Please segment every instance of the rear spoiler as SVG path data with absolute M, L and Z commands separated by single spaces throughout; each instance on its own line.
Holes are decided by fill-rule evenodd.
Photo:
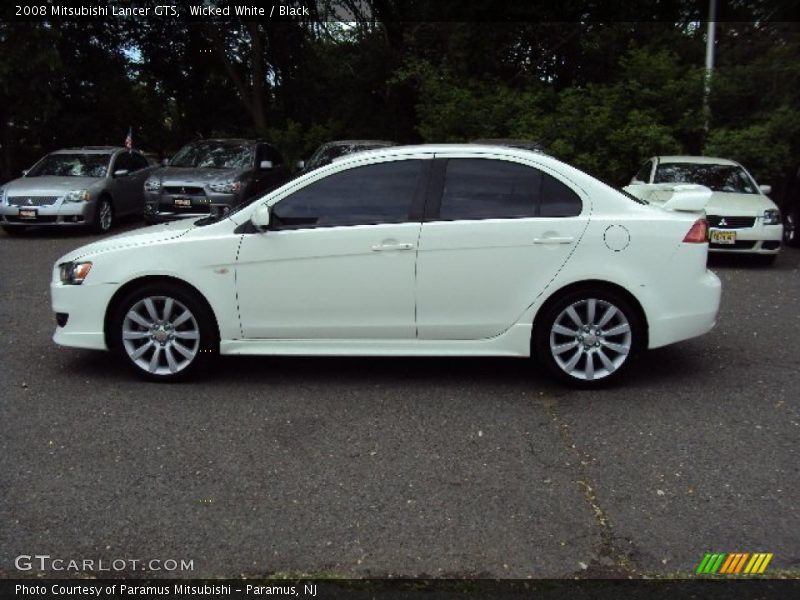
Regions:
M 705 186 L 697 184 L 685 184 L 661 183 L 659 184 L 632 184 L 622 189 L 640 199 L 659 206 L 665 210 L 688 212 L 703 212 L 712 195 L 712 190 Z

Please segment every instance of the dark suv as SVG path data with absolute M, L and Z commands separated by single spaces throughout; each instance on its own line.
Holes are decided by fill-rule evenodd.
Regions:
M 246 199 L 268 192 L 288 180 L 288 170 L 280 153 L 272 145 L 260 140 L 230 139 L 215 139 L 193 142 L 181 148 L 165 166 L 153 172 L 144 183 L 145 197 L 145 220 L 151 223 L 186 217 L 222 214 Z

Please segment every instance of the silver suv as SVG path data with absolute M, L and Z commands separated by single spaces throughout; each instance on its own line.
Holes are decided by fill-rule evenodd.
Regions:
M 144 207 L 143 184 L 153 168 L 141 153 L 120 147 L 82 147 L 56 151 L 42 158 L 20 178 L 4 184 L 0 189 L 0 226 L 9 234 L 20 233 L 31 225 L 64 226 L 90 226 L 95 233 L 108 232 L 116 218 L 130 214 L 142 215 Z

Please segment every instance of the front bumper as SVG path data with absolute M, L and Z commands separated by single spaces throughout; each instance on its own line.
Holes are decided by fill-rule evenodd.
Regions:
M 168 193 L 163 190 L 158 192 L 145 192 L 145 201 L 144 218 L 150 222 L 161 222 L 190 217 L 201 217 L 220 213 L 238 204 L 238 196 L 234 194 L 215 193 L 207 189 L 201 194 L 185 195 Z M 190 206 L 183 206 L 176 203 L 176 199 L 191 202 Z
M 63 346 L 91 349 L 107 350 L 104 327 L 106 310 L 117 286 L 110 284 L 86 285 L 66 285 L 57 280 L 57 273 L 51 283 L 52 310 L 65 325 L 58 323 L 53 338 L 54 342 Z
M 37 206 L 21 206 L 4 204 L 0 206 L 0 223 L 4 226 L 38 226 L 42 225 L 73 226 L 84 226 L 92 221 L 96 208 L 96 202 L 92 200 L 85 202 L 64 202 L 60 200 L 53 204 Z M 35 210 L 36 218 L 28 218 L 19 215 L 21 210 Z
M 735 232 L 735 242 L 730 244 L 709 243 L 709 252 L 728 253 L 740 253 L 773 255 L 779 253 L 783 234 L 783 224 L 769 225 L 762 225 L 757 218 L 755 225 L 749 228 L 722 229 L 713 227 L 709 229 L 710 240 L 713 231 L 730 232 Z

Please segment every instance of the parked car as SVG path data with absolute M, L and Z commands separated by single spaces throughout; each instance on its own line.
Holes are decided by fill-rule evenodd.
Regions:
M 547 152 L 542 144 L 538 142 L 530 140 L 514 139 L 498 138 L 496 139 L 477 139 L 470 142 L 474 144 L 487 145 L 496 145 L 523 149 L 546 154 Z
M 576 386 L 588 387 L 613 380 L 631 366 L 631 357 L 644 348 L 656 348 L 706 333 L 714 325 L 720 300 L 720 280 L 707 269 L 706 221 L 692 211 L 702 210 L 709 195 L 685 194 L 659 208 L 643 203 L 552 157 L 524 150 L 464 144 L 386 148 L 344 158 L 325 169 L 312 171 L 223 217 L 181 221 L 136 231 L 72 251 L 56 261 L 51 282 L 52 304 L 58 325 L 53 339 L 60 345 L 115 350 L 136 373 L 153 380 L 170 380 L 191 374 L 214 353 L 271 355 L 489 356 L 528 357 L 533 353 L 553 374 Z
M 649 195 L 646 199 L 658 201 L 658 193 L 651 197 L 652 190 L 642 188 L 640 184 L 685 183 L 700 184 L 711 189 L 713 193 L 706 209 L 709 226 L 710 251 L 756 254 L 766 263 L 773 262 L 780 250 L 783 231 L 780 211 L 776 205 L 767 195 L 771 191 L 770 186 L 760 186 L 743 166 L 731 160 L 719 158 L 694 156 L 656 156 L 648 160 L 631 180 L 631 185 L 625 189 L 636 196 Z
M 800 246 L 800 165 L 790 176 L 785 178 L 781 183 L 778 195 L 784 220 L 783 225 L 784 243 L 789 246 Z
M 196 217 L 225 212 L 245 200 L 273 189 L 288 180 L 288 170 L 280 153 L 271 145 L 261 140 L 229 139 L 213 139 L 193 142 L 180 149 L 165 166 L 155 170 L 144 183 L 146 201 L 144 215 L 147 222 L 153 223 L 192 216 Z
M 330 163 L 335 159 L 346 155 L 373 149 L 395 146 L 395 142 L 380 140 L 341 140 L 324 143 L 317 148 L 308 161 L 300 161 L 296 164 L 299 172 L 307 172 L 313 170 Z
M 141 153 L 120 147 L 88 146 L 56 151 L 45 156 L 19 178 L 3 185 L 0 189 L 0 224 L 6 232 L 13 235 L 21 232 L 31 225 L 64 226 L 89 226 L 96 234 L 110 230 L 116 218 L 131 214 L 141 215 L 144 206 L 143 185 L 152 168 Z

